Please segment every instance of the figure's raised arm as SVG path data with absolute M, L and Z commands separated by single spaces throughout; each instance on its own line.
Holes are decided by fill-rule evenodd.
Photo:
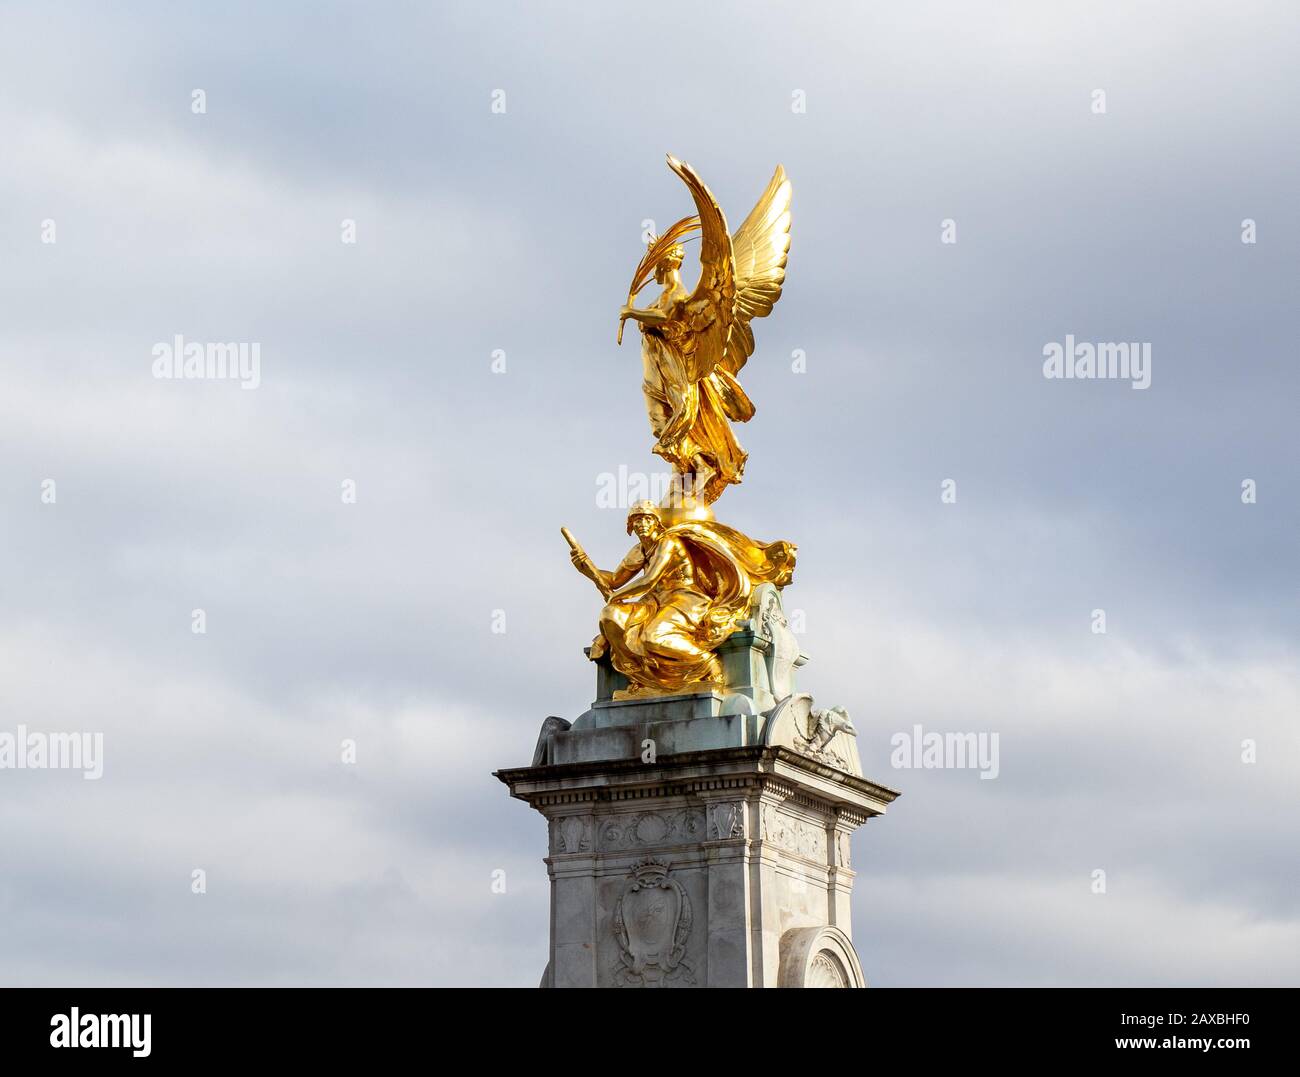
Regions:
M 579 573 L 592 580 L 604 598 L 608 599 L 613 589 L 612 574 L 598 568 L 588 556 L 578 551 L 572 551 L 570 557 L 572 563 Z
M 571 550 L 570 558 L 573 565 L 582 574 L 593 581 L 604 598 L 608 598 L 615 584 L 614 580 L 615 574 L 599 569 L 594 562 L 577 541 L 568 527 L 562 527 L 561 532 Z

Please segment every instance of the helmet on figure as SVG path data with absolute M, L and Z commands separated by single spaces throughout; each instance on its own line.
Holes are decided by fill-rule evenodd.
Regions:
M 659 508 L 651 500 L 641 500 L 632 504 L 628 512 L 626 529 L 628 534 L 632 534 L 634 521 L 641 517 L 649 517 L 654 519 L 657 523 L 662 524 L 662 518 Z

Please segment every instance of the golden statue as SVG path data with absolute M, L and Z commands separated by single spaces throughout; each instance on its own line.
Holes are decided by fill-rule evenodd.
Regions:
M 756 409 L 735 377 L 755 347 L 750 320 L 768 315 L 781 294 L 789 243 L 791 185 L 779 165 L 761 199 L 733 236 L 714 197 L 689 165 L 668 156 L 669 167 L 688 185 L 698 211 L 651 240 L 634 276 L 619 322 L 619 342 L 626 319 L 636 320 L 642 330 L 643 392 L 655 441 L 654 452 L 672 465 L 675 479 L 662 505 L 640 501 L 628 513 L 627 531 L 639 541 L 614 570 L 600 570 L 567 529 L 562 528 L 575 568 L 593 581 L 605 599 L 590 657 L 608 661 L 630 681 L 629 695 L 657 695 L 727 688 L 716 649 L 753 611 L 753 589 L 764 582 L 783 588 L 792 578 L 797 547 L 788 542 L 762 543 L 715 521 L 711 507 L 728 485 L 741 482 L 746 459 L 730 424 L 750 420 Z M 701 276 L 693 292 L 687 293 L 680 280 L 686 235 L 699 231 Z M 637 309 L 632 302 L 652 278 L 664 289 L 652 307 Z
M 756 409 L 735 377 L 755 348 L 750 320 L 768 315 L 781 295 L 789 246 L 791 186 L 779 165 L 763 195 L 734 236 L 729 234 L 726 218 L 713 195 L 689 165 L 669 156 L 668 164 L 690 189 L 698 214 L 679 221 L 650 243 L 635 273 L 619 322 L 619 343 L 626 319 L 637 321 L 642 331 L 643 392 L 655 441 L 654 452 L 672 465 L 679 484 L 670 497 L 693 491 L 711 505 L 728 485 L 740 482 L 747 457 L 730 425 L 751 419 Z M 679 278 L 685 252 L 680 240 L 699 230 L 701 275 L 693 292 L 688 293 Z M 664 288 L 654 305 L 643 309 L 633 306 L 634 298 L 653 279 Z
M 613 666 L 633 683 L 632 694 L 655 694 L 725 688 L 723 670 L 714 650 L 750 614 L 752 589 L 764 581 L 782 587 L 792 579 L 796 548 L 789 542 L 757 543 L 734 529 L 705 518 L 665 526 L 663 511 L 650 500 L 634 503 L 627 516 L 627 531 L 639 540 L 614 571 L 600 570 L 565 529 L 561 529 L 572 548 L 571 558 L 576 568 L 594 582 L 606 600 L 599 619 L 600 632 L 591 649 L 592 660 L 608 656 Z

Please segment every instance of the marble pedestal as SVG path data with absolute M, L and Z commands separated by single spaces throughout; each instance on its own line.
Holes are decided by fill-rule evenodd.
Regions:
M 597 701 L 576 722 L 547 718 L 530 766 L 496 771 L 513 795 L 540 811 L 549 822 L 550 960 L 541 983 L 555 987 L 672 987 L 867 986 L 851 937 L 849 835 L 884 810 L 900 794 L 863 777 L 852 724 L 842 709 L 817 710 L 810 695 L 794 693 L 789 668 L 773 668 L 779 626 L 753 624 L 732 639 L 735 666 L 749 672 L 737 691 L 716 692 L 616 701 L 613 670 L 600 670 Z
M 851 940 L 849 834 L 866 820 L 884 812 L 897 793 L 784 747 L 759 744 L 660 756 L 652 764 L 636 759 L 562 763 L 498 771 L 511 793 L 541 811 L 550 823 L 551 954 L 543 985 L 559 987 L 650 986 L 866 986 Z

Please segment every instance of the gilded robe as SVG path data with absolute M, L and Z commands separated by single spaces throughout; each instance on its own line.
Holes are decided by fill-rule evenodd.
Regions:
M 694 683 L 722 687 L 722 669 L 714 651 L 751 613 L 752 588 L 766 581 L 782 587 L 792 580 L 796 548 L 789 542 L 760 543 L 727 526 L 711 521 L 692 521 L 662 530 L 648 550 L 637 544 L 619 567 L 641 573 L 628 586 L 631 594 L 607 602 L 600 616 L 600 631 L 591 653 L 594 659 L 608 654 L 614 667 L 640 688 L 679 691 Z

